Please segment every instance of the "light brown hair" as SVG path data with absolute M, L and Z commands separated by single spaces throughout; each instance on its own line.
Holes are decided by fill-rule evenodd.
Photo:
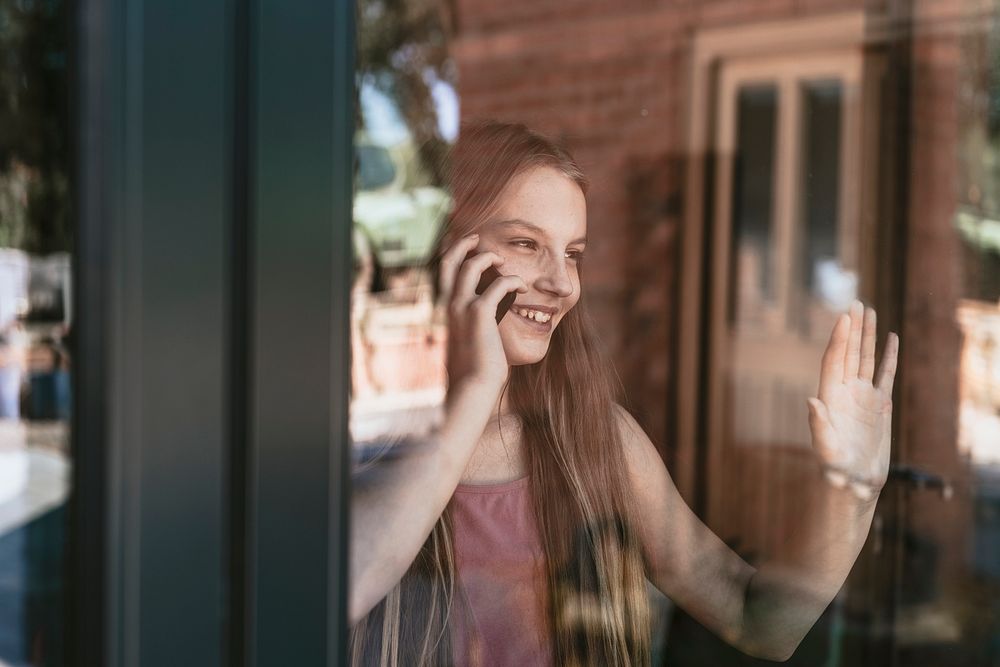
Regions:
M 508 387 L 511 410 L 519 417 L 533 508 L 544 551 L 549 626 L 555 664 L 625 666 L 649 664 L 649 612 L 641 550 L 632 527 L 635 523 L 618 415 L 617 386 L 610 364 L 601 353 L 582 298 L 554 330 L 547 355 L 539 363 L 512 368 Z M 352 631 L 352 663 L 356 665 L 439 665 L 453 662 L 447 621 L 460 605 L 453 604 L 457 587 L 449 518 L 446 510 L 402 581 Z M 566 150 L 521 124 L 485 122 L 464 126 L 451 155 L 449 176 L 454 204 L 444 226 L 435 259 L 454 242 L 486 225 L 505 189 L 514 177 L 533 167 L 552 167 L 577 184 L 586 195 L 588 184 L 581 169 Z

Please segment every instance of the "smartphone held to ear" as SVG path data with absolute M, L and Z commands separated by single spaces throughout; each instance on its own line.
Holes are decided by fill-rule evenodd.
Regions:
M 484 271 L 475 291 L 477 295 L 481 295 L 494 281 L 502 275 L 495 267 L 491 266 Z M 509 292 L 499 302 L 496 313 L 496 321 L 498 325 L 516 300 L 516 292 Z

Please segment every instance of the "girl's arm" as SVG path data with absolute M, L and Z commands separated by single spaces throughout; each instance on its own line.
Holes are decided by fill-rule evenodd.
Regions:
M 352 625 L 362 618 L 400 581 L 426 540 L 454 492 L 486 426 L 509 371 L 495 319 L 498 302 L 510 291 L 527 291 L 522 279 L 512 275 L 498 278 L 479 296 L 474 292 L 482 273 L 489 267 L 504 262 L 496 253 L 481 253 L 464 262 L 466 256 L 477 247 L 478 236 L 465 237 L 443 256 L 441 264 L 441 300 L 447 305 L 449 318 L 448 347 L 449 388 L 443 426 L 428 442 L 399 446 L 355 479 L 352 494 L 350 562 L 349 618 Z
M 401 451 L 391 453 L 354 480 L 352 492 L 350 555 L 349 618 L 351 626 L 365 616 L 401 580 L 451 498 L 490 415 L 494 403 L 499 394 L 487 386 L 476 386 L 469 384 L 449 391 L 449 410 L 445 422 L 431 440 L 399 446 Z
M 729 643 L 751 655 L 779 660 L 788 658 L 842 586 L 866 540 L 879 493 L 888 475 L 891 415 L 891 396 L 898 352 L 898 338 L 890 333 L 879 373 L 875 381 L 875 312 L 857 303 L 837 322 L 823 358 L 818 398 L 809 399 L 809 421 L 815 450 L 828 477 L 817 472 L 816 492 L 822 494 L 821 510 L 808 524 L 794 551 L 755 569 L 738 556 L 694 515 L 680 496 L 653 445 L 632 418 L 622 409 L 620 415 L 630 472 L 641 519 L 639 530 L 655 585 L 685 610 Z
M 826 496 L 823 513 L 810 524 L 805 548 L 780 562 L 768 562 L 755 569 L 727 546 L 692 512 L 678 492 L 654 446 L 633 419 L 622 411 L 631 480 L 640 516 L 639 532 L 653 583 L 676 604 L 725 641 L 751 656 L 783 661 L 789 657 L 841 587 L 867 536 L 875 501 L 862 504 L 850 491 L 834 488 L 819 476 L 820 492 Z

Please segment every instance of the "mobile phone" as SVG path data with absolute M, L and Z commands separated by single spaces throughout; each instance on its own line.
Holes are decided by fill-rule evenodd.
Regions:
M 498 278 L 502 275 L 495 267 L 491 266 L 484 271 L 476 289 L 476 294 L 481 294 Z M 502 298 L 498 304 L 496 314 L 496 321 L 498 325 L 516 300 L 516 292 L 509 292 Z

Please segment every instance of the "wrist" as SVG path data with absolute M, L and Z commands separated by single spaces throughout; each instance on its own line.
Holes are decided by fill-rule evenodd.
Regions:
M 499 398 L 507 378 L 499 375 L 479 374 L 470 374 L 453 383 L 449 383 L 447 394 L 448 405 L 457 400 L 488 401 L 490 409 Z
M 866 503 L 875 502 L 879 497 L 883 484 L 854 474 L 839 467 L 823 463 L 821 467 L 824 477 L 829 484 L 837 489 L 848 490 L 860 501 Z
M 460 381 L 449 386 L 446 395 L 443 426 L 451 431 L 463 431 L 479 427 L 480 432 L 485 425 L 503 389 L 503 383 L 467 376 Z

